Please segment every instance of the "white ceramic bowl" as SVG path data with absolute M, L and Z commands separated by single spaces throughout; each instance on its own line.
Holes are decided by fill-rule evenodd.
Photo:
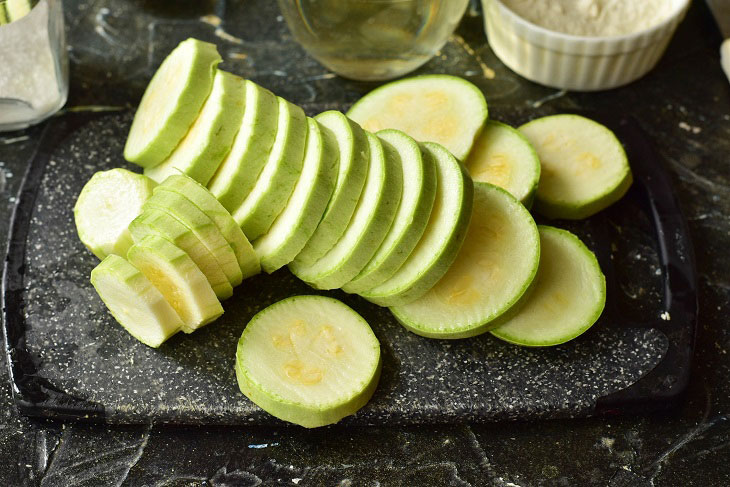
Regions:
M 592 91 L 609 89 L 627 84 L 641 77 L 654 67 L 664 52 L 676 28 L 683 19 L 691 0 L 673 0 L 673 12 L 668 18 L 651 28 L 627 35 L 604 37 L 592 37 L 571 35 L 549 30 L 523 19 L 498 0 L 482 0 L 487 35 L 490 46 L 503 63 L 517 73 L 530 80 L 548 86 L 579 91 Z

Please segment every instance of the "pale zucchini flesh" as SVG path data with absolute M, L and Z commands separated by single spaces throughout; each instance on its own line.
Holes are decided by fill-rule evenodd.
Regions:
M 420 142 L 435 142 L 441 144 L 460 160 L 465 159 L 488 117 L 487 103 L 481 91 L 474 85 L 465 79 L 448 75 L 424 75 L 396 81 L 386 84 L 370 92 L 353 105 L 346 114 L 360 124 L 366 130 L 374 132 L 388 128 L 401 130 Z
M 155 188 L 153 195 L 145 204 L 145 208 L 155 208 L 171 215 L 188 227 L 214 256 L 233 287 L 239 285 L 242 281 L 242 273 L 232 248 L 213 221 L 195 205 L 179 193 L 161 185 Z
M 214 292 L 203 273 L 186 253 L 164 238 L 154 235 L 149 235 L 130 248 L 127 257 L 128 261 L 145 275 L 155 288 L 159 291 L 180 317 L 183 331 L 191 332 L 213 321 L 223 314 L 223 309 Z
M 624 195 L 632 183 L 632 176 L 626 154 L 620 142 L 608 128 L 590 119 L 576 115 L 564 114 L 540 118 L 527 123 L 519 128 L 537 151 L 541 164 L 541 175 L 534 206 L 537 212 L 551 218 L 578 219 L 587 218 L 617 201 Z
M 213 221 L 231 247 L 239 264 L 243 279 L 258 274 L 261 270 L 259 259 L 251 244 L 245 236 L 230 214 L 210 192 L 196 181 L 184 175 L 175 175 L 167 178 L 162 185 L 184 196 L 194 204 Z
M 274 94 L 250 80 L 246 80 L 246 105 L 240 129 L 234 140 L 232 147 L 208 185 L 209 189 L 226 209 L 231 212 L 238 208 L 253 188 L 270 154 L 277 133 L 278 119 L 278 101 Z
M 401 161 L 403 190 L 400 204 L 392 225 L 385 238 L 375 254 L 362 271 L 352 280 L 341 288 L 348 293 L 356 293 L 368 290 L 382 283 L 393 275 L 409 256 L 422 236 L 431 214 L 437 186 L 435 163 L 430 155 L 422 152 L 417 143 L 405 133 L 392 129 L 387 129 L 377 133 L 379 138 L 393 147 Z
M 116 321 L 136 339 L 151 347 L 158 347 L 182 327 L 182 320 L 162 295 L 143 274 L 125 259 L 115 254 L 110 254 L 91 271 L 91 282 L 100 297 Z
M 100 260 L 110 254 L 125 256 L 133 241 L 128 229 L 129 223 L 141 213 L 143 204 L 151 196 L 156 183 L 145 176 L 120 168 L 116 168 L 111 170 L 96 172 L 82 189 L 74 207 L 75 223 L 80 240 Z
M 398 306 L 414 301 L 423 295 L 436 284 L 447 271 L 454 260 L 464 240 L 472 213 L 473 197 L 473 182 L 463 167 L 448 150 L 435 143 L 424 143 L 420 146 L 434 158 L 437 175 L 436 195 L 430 217 L 422 237 L 403 265 L 386 282 L 359 294 L 366 299 L 381 306 Z
M 541 244 L 541 260 L 532 292 L 515 316 L 490 332 L 496 337 L 514 344 L 534 347 L 558 345 L 574 339 L 589 329 L 599 318 L 605 305 L 606 293 L 605 278 L 594 255 L 577 236 L 567 231 L 553 227 L 541 225 L 539 229 Z
M 197 117 L 212 88 L 217 65 L 222 59 L 216 49 L 215 45 L 190 38 L 179 44 L 162 63 L 148 85 L 135 115 L 124 150 L 125 159 L 146 168 L 155 166 L 165 160 L 186 134 Z
M 430 291 L 414 302 L 391 308 L 392 313 L 401 324 L 416 334 L 433 338 L 450 339 L 471 337 L 485 332 L 497 326 L 508 316 L 515 311 L 526 296 L 535 277 L 540 259 L 540 241 L 537 227 L 530 214 L 521 203 L 503 189 L 487 183 L 475 183 L 473 212 L 466 238 L 457 257 L 447 272 Z
M 359 199 L 368 173 L 369 157 L 369 144 L 365 133 L 359 125 L 345 117 L 342 113 L 334 111 L 328 111 L 315 116 L 318 123 L 332 131 L 335 136 L 339 153 L 339 164 L 335 188 L 321 221 L 305 246 L 294 260 L 295 265 L 307 266 L 311 265 L 330 250 L 343 234 L 351 218 Z
M 290 270 L 298 277 L 318 289 L 336 289 L 347 283 L 365 267 L 381 244 L 391 226 L 400 203 L 402 192 L 402 170 L 399 156 L 390 144 L 381 142 L 375 135 L 367 133 L 369 144 L 370 164 L 364 188 L 351 220 L 342 237 L 328 252 L 311 266 L 290 265 Z
M 377 385 L 381 368 L 380 344 L 366 321 L 349 307 L 334 299 L 321 296 L 294 296 L 274 304 L 255 315 L 244 329 L 237 347 L 235 370 L 241 392 L 263 409 L 278 418 L 309 428 L 335 423 L 344 417 L 353 414 L 368 402 Z
M 146 236 L 152 234 L 165 238 L 187 253 L 204 274 L 219 299 L 226 299 L 233 295 L 233 287 L 212 253 L 208 250 L 198 237 L 184 224 L 173 216 L 166 212 L 152 208 L 144 210 L 137 218 L 130 223 L 129 229 L 134 241 L 139 242 Z
M 267 273 L 271 273 L 292 261 L 302 249 L 316 229 L 328 204 L 334 188 L 339 154 L 334 136 L 328 128 L 321 126 L 316 120 L 309 118 L 308 123 L 308 132 L 303 167 L 299 179 L 285 208 L 268 231 L 254 242 L 254 248 L 261 261 L 261 265 Z
M 478 138 L 467 159 L 465 164 L 471 176 L 474 181 L 490 183 L 503 188 L 524 204 L 527 208 L 531 207 L 534 196 L 540 177 L 540 161 L 533 147 L 521 132 L 505 124 L 490 120 Z
M 307 132 L 307 124 L 306 117 L 302 109 L 278 97 L 278 124 L 276 138 L 266 163 L 253 188 L 239 207 L 232 212 L 233 217 L 240 226 L 248 239 L 253 241 L 268 231 L 274 221 L 284 208 L 294 188 L 302 168 Z
M 160 183 L 169 176 L 182 172 L 204 185 L 208 183 L 232 145 L 234 137 L 239 129 L 244 112 L 245 100 L 245 87 L 244 80 L 232 74 L 218 70 L 214 78 L 213 87 L 198 116 L 180 142 L 166 159 L 156 166 L 145 168 L 145 175 Z

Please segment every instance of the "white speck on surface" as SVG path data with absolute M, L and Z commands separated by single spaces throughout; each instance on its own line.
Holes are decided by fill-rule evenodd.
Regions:
M 701 127 L 697 126 L 693 126 L 683 121 L 679 121 L 678 127 L 688 132 L 690 132 L 694 134 L 698 134 L 702 131 Z
M 670 313 L 667 311 L 663 311 L 660 316 L 662 320 L 666 321 L 670 321 L 671 319 Z

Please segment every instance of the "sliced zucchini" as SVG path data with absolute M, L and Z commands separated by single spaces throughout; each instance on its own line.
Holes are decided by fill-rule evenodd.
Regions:
M 182 328 L 187 334 L 213 321 L 223 314 L 223 309 L 214 292 L 203 273 L 187 254 L 169 241 L 159 236 L 149 235 L 131 247 L 127 255 L 128 261 L 146 276 L 152 284 L 163 296 L 176 312 L 182 321 Z
M 278 102 L 275 95 L 251 81 L 246 79 L 246 105 L 241 126 L 230 151 L 223 161 L 208 185 L 209 189 L 226 209 L 231 212 L 238 208 L 253 188 L 271 152 L 277 131 L 278 121 Z
M 182 327 L 181 319 L 159 291 L 142 273 L 125 259 L 117 255 L 110 254 L 91 271 L 91 282 L 98 294 L 117 322 L 139 341 L 151 347 L 158 347 Z
M 359 199 L 368 173 L 369 157 L 369 143 L 364 131 L 356 124 L 339 112 L 333 111 L 327 111 L 316 116 L 315 119 L 324 127 L 330 129 L 335 136 L 339 151 L 339 164 L 336 185 L 324 215 L 317 228 L 305 246 L 295 259 L 295 265 L 302 266 L 310 266 L 330 250 L 341 237 L 349 223 Z
M 232 248 L 244 279 L 259 273 L 261 269 L 258 257 L 252 246 L 230 214 L 206 188 L 185 175 L 173 175 L 166 179 L 161 186 L 183 195 L 211 219 Z
M 185 136 L 166 159 L 156 166 L 145 168 L 145 175 L 160 183 L 170 175 L 184 173 L 202 184 L 206 185 L 230 149 L 243 117 L 245 101 L 245 89 L 244 80 L 232 74 L 218 70 L 215 76 L 212 89 L 199 114 Z
M 266 272 L 271 273 L 292 261 L 305 245 L 316 229 L 328 204 L 334 188 L 337 174 L 338 152 L 335 137 L 329 129 L 320 125 L 316 120 L 308 118 L 308 131 L 304 161 L 302 171 L 286 207 L 274 222 L 268 232 L 254 242 L 254 249 L 260 258 L 262 267 Z
M 307 132 L 307 121 L 302 109 L 278 97 L 278 126 L 275 140 L 267 161 L 254 186 L 241 205 L 231 213 L 249 240 L 253 241 L 268 231 L 274 221 L 284 208 L 294 188 L 302 168 Z
M 135 115 L 124 150 L 125 159 L 146 168 L 155 166 L 167 158 L 189 130 L 199 113 L 212 88 L 217 65 L 222 59 L 216 49 L 215 45 L 190 38 L 178 45 L 167 57 L 160 66 L 147 87 Z
M 7 10 L 7 22 L 13 22 L 29 14 L 33 7 L 33 2 L 30 0 L 7 0 L 5 3 L 5 7 Z
M 156 183 L 145 176 L 120 168 L 95 173 L 85 185 L 81 191 L 74 207 L 75 223 L 80 240 L 100 260 L 110 254 L 125 256 L 133 241 L 128 229 L 129 223 L 141 213 L 143 205 L 151 195 Z
M 519 128 L 536 150 L 540 159 L 542 169 L 534 207 L 537 212 L 551 218 L 578 219 L 587 218 L 617 201 L 625 194 L 632 183 L 632 176 L 626 154 L 620 142 L 608 128 L 594 121 L 578 115 L 563 114 L 540 118 L 527 123 Z
M 163 185 L 156 187 L 151 198 L 145 203 L 144 208 L 155 208 L 168 213 L 189 228 L 200 240 L 203 244 L 214 256 L 233 287 L 239 285 L 242 281 L 242 273 L 232 248 L 213 221 L 188 199 Z
M 394 221 L 385 238 L 375 254 L 362 271 L 352 280 L 341 288 L 348 293 L 356 293 L 368 290 L 382 283 L 393 275 L 406 260 L 417 244 L 424 232 L 430 216 L 436 192 L 437 182 L 435 163 L 428 153 L 423 154 L 417 143 L 405 133 L 392 129 L 387 129 L 377 133 L 380 139 L 391 146 L 398 154 L 401 163 L 403 187 L 403 194 Z
M 430 291 L 413 302 L 391 308 L 392 313 L 401 324 L 416 334 L 433 338 L 449 339 L 470 337 L 483 333 L 496 326 L 519 307 L 535 277 L 540 259 L 540 240 L 536 224 L 530 214 L 521 203 L 503 189 L 487 183 L 474 183 L 474 208 L 466 238 L 456 259 L 446 273 Z
M 382 142 L 374 134 L 367 133 L 370 157 L 369 172 L 359 201 L 351 220 L 342 237 L 328 252 L 311 266 L 301 266 L 291 263 L 289 269 L 298 277 L 318 289 L 336 289 L 353 279 L 367 264 L 381 245 L 392 224 L 400 202 L 402 193 L 402 170 L 399 155 L 388 142 Z
M 505 189 L 528 208 L 531 206 L 540 177 L 540 161 L 533 147 L 521 132 L 505 124 L 490 120 L 478 138 L 467 159 L 465 164 L 474 181 L 490 183 Z
M 437 173 L 437 184 L 435 200 L 427 226 L 420 240 L 403 265 L 386 282 L 359 294 L 366 299 L 381 306 L 393 306 L 402 305 L 414 301 L 423 295 L 436 284 L 446 272 L 456 257 L 466 235 L 472 211 L 473 199 L 473 184 L 465 169 L 451 153 L 439 144 L 431 143 L 423 143 L 420 147 L 434 159 Z
M 235 370 L 241 392 L 260 407 L 277 418 L 309 428 L 335 423 L 344 417 L 355 413 L 368 402 L 376 387 L 380 376 L 381 362 L 379 342 L 365 320 L 349 307 L 334 299 L 321 296 L 295 296 L 275 303 L 254 316 L 244 329 L 237 347 Z
M 417 140 L 424 142 L 430 141 L 441 144 L 460 160 L 465 160 L 488 117 L 487 103 L 481 91 L 474 85 L 465 79 L 448 75 L 424 75 L 387 83 L 364 96 L 349 109 L 347 115 L 360 124 L 365 129 L 373 132 L 388 128 L 401 130 Z
M 578 237 L 568 231 L 548 226 L 539 226 L 541 249 L 541 258 L 533 290 L 516 315 L 491 332 L 496 337 L 514 344 L 528 346 L 549 346 L 561 344 L 576 338 L 590 328 L 599 318 L 605 305 L 606 293 L 605 278 L 594 255 Z
M 130 223 L 129 230 L 135 242 L 139 242 L 148 235 L 158 235 L 168 240 L 187 253 L 204 274 L 219 299 L 226 299 L 233 294 L 232 285 L 218 262 L 214 256 L 194 233 L 187 226 L 165 211 L 150 208 L 145 210 Z

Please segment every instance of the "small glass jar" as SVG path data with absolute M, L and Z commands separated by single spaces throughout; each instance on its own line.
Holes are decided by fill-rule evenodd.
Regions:
M 462 17 L 469 0 L 278 0 L 279 6 L 293 36 L 311 55 L 327 68 L 347 78 L 372 81 L 392 79 L 414 70 L 428 61 L 444 45 Z
M 68 58 L 65 41 L 62 0 L 0 0 L 0 131 L 17 130 L 38 123 L 57 112 L 66 102 L 68 91 Z

